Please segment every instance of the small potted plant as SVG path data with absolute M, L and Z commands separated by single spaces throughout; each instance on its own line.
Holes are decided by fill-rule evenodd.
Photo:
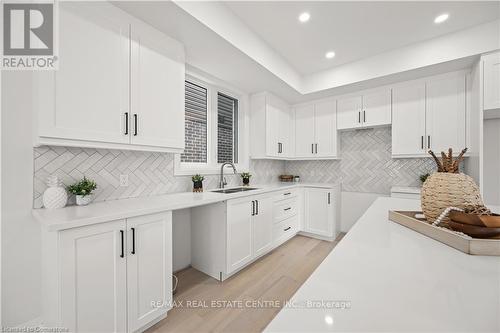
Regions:
M 198 174 L 192 176 L 193 186 L 193 192 L 203 192 L 203 183 L 204 177 Z
M 249 186 L 250 182 L 250 179 L 252 175 L 248 172 L 243 172 L 242 174 L 241 172 L 242 182 L 243 180 L 243 185 L 248 186 Z
M 422 183 L 423 184 L 430 175 L 431 174 L 428 173 L 420 175 L 420 180 Z
M 93 198 L 92 192 L 97 188 L 97 184 L 92 180 L 88 179 L 85 177 L 78 182 L 67 187 L 68 192 L 76 196 L 76 204 L 80 206 L 84 206 L 89 204 Z

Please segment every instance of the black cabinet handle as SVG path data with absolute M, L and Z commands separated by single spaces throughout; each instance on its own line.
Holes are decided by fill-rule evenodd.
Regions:
M 363 122 L 366 122 L 366 110 L 363 110 Z
M 332 193 L 328 192 L 328 204 L 332 203 L 331 202 L 331 194 Z
M 432 148 L 431 147 L 431 137 L 432 136 L 428 135 L 428 149 Z
M 316 142 L 315 147 L 315 152 L 317 155 L 318 151 L 318 145 Z
M 286 228 L 285 227 L 284 231 L 287 231 L 291 229 L 291 226 L 290 226 Z
M 358 123 L 361 123 L 361 111 L 358 111 Z
M 124 113 L 125 117 L 125 133 L 123 134 L 128 135 L 129 133 L 129 113 L 127 112 Z
M 138 132 L 138 118 L 137 114 L 134 114 L 134 136 L 137 136 Z
M 255 214 L 255 202 L 253 199 L 252 204 L 252 211 L 251 215 L 254 216 Z
M 255 200 L 256 204 L 256 211 L 255 215 L 258 215 L 259 213 L 259 201 L 257 200 Z
M 285 208 L 284 211 L 292 210 L 291 209 L 291 207 L 287 207 L 289 208 Z
M 421 136 L 421 149 L 424 149 L 424 136 Z
M 132 234 L 132 249 L 131 254 L 135 254 L 135 228 L 131 228 Z
M 284 193 L 284 196 L 286 196 L 291 194 L 291 192 L 288 192 Z
M 122 230 L 120 230 L 121 240 L 121 252 L 120 257 L 123 258 L 124 256 L 124 231 Z
M 311 153 L 314 154 L 314 143 L 312 143 L 311 146 Z

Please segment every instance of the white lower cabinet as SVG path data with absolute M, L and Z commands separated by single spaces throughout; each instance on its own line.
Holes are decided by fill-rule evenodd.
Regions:
M 227 249 L 227 265 L 226 272 L 229 273 L 234 271 L 242 267 L 252 260 L 252 221 L 254 205 L 254 201 L 247 198 L 241 200 L 227 201 Z
M 58 232 L 44 232 L 44 289 L 48 296 L 44 302 L 44 312 L 47 323 L 67 328 L 72 332 L 136 332 L 162 318 L 170 308 L 172 297 L 171 282 L 172 264 L 171 212 L 166 212 L 65 230 Z
M 335 200 L 339 200 L 332 189 L 316 188 L 306 188 L 304 191 L 304 232 L 313 234 L 330 239 L 336 237 L 336 229 L 335 225 L 336 221 L 336 215 Z

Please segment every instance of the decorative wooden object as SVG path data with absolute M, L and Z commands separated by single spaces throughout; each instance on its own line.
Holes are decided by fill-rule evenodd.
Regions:
M 438 241 L 463 252 L 467 254 L 477 255 L 500 256 L 500 239 L 479 239 L 473 238 L 464 234 L 458 233 L 443 227 L 434 226 L 424 219 L 415 218 L 417 214 L 421 214 L 421 212 L 407 211 L 389 211 L 389 220 L 402 225 Z
M 441 152 L 441 161 L 430 149 L 429 153 L 435 161 L 437 166 L 437 172 L 429 176 L 423 184 L 421 192 L 421 202 L 423 212 L 428 222 L 433 223 L 447 207 L 452 207 L 462 208 L 469 206 L 483 206 L 479 188 L 471 177 L 459 172 L 459 167 L 464 158 L 467 148 L 463 149 L 457 158 L 453 158 L 453 153 L 451 147 L 447 154 Z M 447 225 L 449 218 L 447 217 L 442 221 L 442 225 Z

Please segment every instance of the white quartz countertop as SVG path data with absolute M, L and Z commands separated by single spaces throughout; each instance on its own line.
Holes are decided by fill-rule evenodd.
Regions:
M 379 198 L 374 203 L 295 294 L 292 299 L 294 306 L 284 307 L 268 326 L 265 332 L 318 332 L 323 331 L 356 332 L 500 332 L 500 257 L 468 255 L 388 220 L 388 210 L 419 210 L 420 204 L 417 200 L 386 198 Z M 344 301 L 349 303 L 309 303 L 309 308 L 303 308 L 307 301 Z M 343 304 L 351 304 L 349 309 L 335 309 Z
M 252 185 L 256 190 L 226 194 L 207 191 L 200 193 L 187 192 L 140 198 L 134 198 L 93 203 L 88 206 L 71 206 L 59 209 L 52 210 L 44 209 L 34 209 L 32 213 L 35 218 L 49 231 L 61 230 L 104 222 L 166 211 L 182 209 L 205 205 L 242 197 L 255 195 L 282 190 L 303 187 L 314 187 L 331 188 L 337 186 L 336 184 L 314 183 L 275 183 L 277 184 Z

